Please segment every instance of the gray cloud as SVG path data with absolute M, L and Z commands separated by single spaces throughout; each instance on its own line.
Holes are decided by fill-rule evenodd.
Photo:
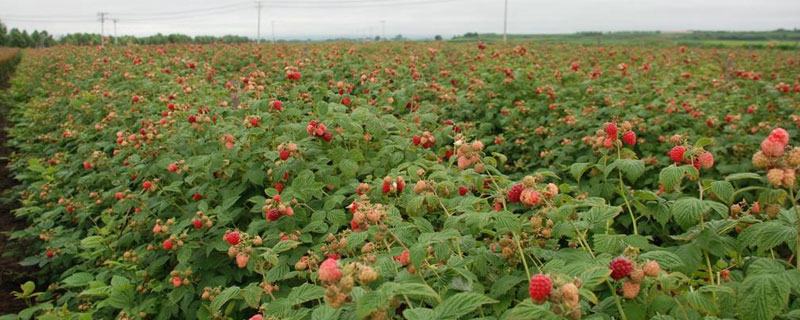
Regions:
M 555 2 L 536 0 L 509 0 L 508 33 L 569 33 L 579 31 L 654 30 L 763 30 L 800 27 L 800 1 L 794 0 L 564 0 Z M 448 36 L 470 32 L 502 32 L 503 16 L 503 0 L 299 0 L 265 0 L 262 16 L 262 37 L 271 38 L 271 22 L 275 20 L 275 34 L 280 39 L 348 37 L 381 35 L 384 20 L 386 36 L 401 34 L 411 37 L 431 37 L 437 34 Z M 235 34 L 255 37 L 257 17 L 254 1 L 175 0 L 171 1 L 155 0 L 83 0 L 79 1 L 41 0 L 30 1 L 0 0 L 0 19 L 8 26 L 27 30 L 44 29 L 56 35 L 75 32 L 99 32 L 100 28 L 96 13 L 102 11 L 109 12 L 110 17 L 119 19 L 117 30 L 118 35 L 148 35 L 158 33 L 182 33 L 192 35 L 214 35 Z M 112 24 L 107 22 L 105 32 L 112 33 Z M 410 5 L 394 5 L 401 2 Z

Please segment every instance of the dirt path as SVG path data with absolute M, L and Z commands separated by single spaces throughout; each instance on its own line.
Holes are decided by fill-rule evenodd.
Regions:
M 26 307 L 23 301 L 14 299 L 10 292 L 15 291 L 20 291 L 20 284 L 33 279 L 35 268 L 20 266 L 18 258 L 6 256 L 6 253 L 16 251 L 20 244 L 15 242 L 9 241 L 8 237 L 11 232 L 25 228 L 25 222 L 15 218 L 11 211 L 16 207 L 18 203 L 4 203 L 0 202 L 0 315 L 18 312 Z M 0 193 L 4 193 L 17 184 L 7 166 L 7 157 L 11 154 L 12 150 L 6 146 L 7 136 L 6 128 L 10 125 L 5 116 L 7 107 L 0 102 Z M 6 90 L 9 84 L 0 78 L 0 91 Z

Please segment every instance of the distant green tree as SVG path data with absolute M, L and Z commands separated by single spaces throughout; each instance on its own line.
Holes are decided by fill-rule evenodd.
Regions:
M 6 46 L 7 44 L 8 38 L 7 29 L 5 25 L 1 22 L 0 23 L 0 46 Z

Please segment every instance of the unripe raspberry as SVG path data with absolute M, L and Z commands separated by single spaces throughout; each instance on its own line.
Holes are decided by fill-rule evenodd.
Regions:
M 649 277 L 656 277 L 661 271 L 659 263 L 656 261 L 648 261 L 644 266 L 643 270 L 645 275 Z
M 541 194 L 537 191 L 531 188 L 523 190 L 520 196 L 520 201 L 524 204 L 528 206 L 533 206 L 539 204 L 541 200 Z
M 800 167 L 800 147 L 794 147 L 791 151 L 788 156 L 787 161 L 790 166 L 795 167 L 795 168 Z
M 625 281 L 622 285 L 622 289 L 623 297 L 626 299 L 630 300 L 635 298 L 638 294 L 641 288 L 640 283 L 638 283 L 630 281 Z
M 237 266 L 241 269 L 246 267 L 249 261 L 249 255 L 242 253 L 238 253 L 236 256 L 236 260 Z
M 638 283 L 642 281 L 644 278 L 645 274 L 643 270 L 638 268 L 636 268 L 631 271 L 630 276 L 631 281 Z
M 375 272 L 373 268 L 368 266 L 364 266 L 358 276 L 360 282 L 367 283 L 367 284 L 372 282 L 376 280 L 379 276 L 377 272 Z
M 784 177 L 784 170 L 776 168 L 772 169 L 770 169 L 767 173 L 767 179 L 772 186 L 776 188 L 780 188 L 782 186 Z
M 753 207 L 752 205 L 751 211 L 756 214 L 759 214 L 761 212 L 761 208 L 760 207 L 759 202 L 754 202 Z
M 752 162 L 754 167 L 758 169 L 763 169 L 769 166 L 770 162 L 768 158 L 763 152 L 759 151 L 753 155 Z
M 782 180 L 782 182 L 784 186 L 790 188 L 794 188 L 796 179 L 795 170 L 793 169 L 784 169 L 784 176 Z
M 515 185 L 509 190 L 508 195 L 509 202 L 515 203 L 520 201 L 520 197 L 522 192 L 525 186 L 521 183 Z
M 560 288 L 561 297 L 564 304 L 568 306 L 569 308 L 573 308 L 579 305 L 579 290 L 577 286 L 573 283 L 567 283 Z
M 624 257 L 617 257 L 610 262 L 609 267 L 612 271 L 611 275 L 610 275 L 613 279 L 618 280 L 628 276 L 631 272 L 633 266 L 631 261 Z
M 709 168 L 713 167 L 714 163 L 714 159 L 713 155 L 709 152 L 704 152 L 706 153 L 701 153 L 698 157 L 698 161 L 701 166 L 705 168 Z
M 484 144 L 479 140 L 477 140 L 472 143 L 472 147 L 474 151 L 482 151 L 484 147 Z
M 552 281 L 547 275 L 541 274 L 535 274 L 530 280 L 529 288 L 529 292 L 530 296 L 534 303 L 541 304 L 545 302 L 548 298 L 552 290 Z
M 229 247 L 229 248 L 227 253 L 229 257 L 233 258 L 234 257 L 238 254 L 238 249 L 234 246 Z

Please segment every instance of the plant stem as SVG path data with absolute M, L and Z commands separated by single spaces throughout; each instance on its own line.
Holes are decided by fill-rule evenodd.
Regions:
M 614 297 L 616 306 L 622 320 L 627 320 L 627 318 L 621 304 L 619 297 L 616 292 L 614 288 L 608 280 L 605 281 L 609 289 Z
M 637 219 L 636 218 L 629 202 L 627 198 L 627 191 L 622 181 L 622 175 L 620 171 L 618 169 L 619 177 L 619 182 L 620 192 L 622 195 L 629 212 L 632 222 L 634 235 L 638 235 Z
M 531 275 L 524 255 L 523 250 L 520 244 L 519 238 L 516 232 L 514 232 L 513 235 L 514 237 L 514 241 L 517 247 L 519 255 L 521 259 L 527 275 L 528 279 L 531 279 Z
M 799 270 L 800 268 L 800 211 L 798 211 L 796 200 L 794 194 L 793 188 L 789 188 L 790 194 L 790 196 L 792 200 L 792 204 L 796 215 L 797 215 L 797 233 L 796 248 L 795 255 L 797 260 L 796 262 L 796 266 Z

